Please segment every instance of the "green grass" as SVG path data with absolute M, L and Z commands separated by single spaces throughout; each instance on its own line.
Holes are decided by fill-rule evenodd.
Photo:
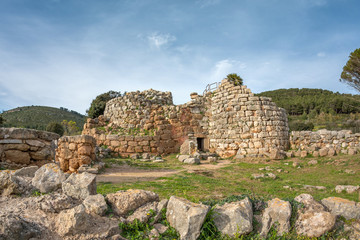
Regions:
M 99 183 L 98 188 L 99 193 L 105 194 L 119 190 L 134 189 L 141 189 L 153 191 L 157 193 L 163 198 L 168 198 L 172 195 L 183 197 L 196 202 L 215 198 L 219 199 L 234 195 L 248 194 L 267 199 L 278 197 L 283 199 L 288 198 L 293 198 L 302 193 L 308 193 L 318 200 L 331 196 L 340 197 L 355 201 L 358 201 L 358 193 L 349 194 L 345 193 L 336 193 L 334 190 L 336 185 L 358 185 L 360 181 L 360 174 L 353 175 L 345 173 L 345 169 L 350 169 L 360 171 L 360 163 L 356 156 L 340 156 L 324 158 L 317 158 L 319 164 L 313 165 L 308 165 L 307 162 L 315 158 L 296 159 L 300 163 L 301 169 L 293 168 L 292 163 L 295 159 L 290 159 L 279 161 L 257 163 L 245 162 L 238 162 L 232 163 L 228 166 L 220 169 L 199 171 L 189 173 L 184 170 L 177 174 L 167 177 L 163 177 L 154 181 L 123 183 L 119 184 Z M 109 159 L 105 161 L 113 163 L 116 162 L 120 163 L 125 162 L 133 166 L 143 168 L 156 168 L 181 169 L 183 164 L 176 160 L 174 156 L 170 156 L 165 163 L 155 164 L 150 162 L 146 163 L 121 159 Z M 251 178 L 251 174 L 256 173 L 272 172 L 278 177 L 274 180 L 270 179 L 256 180 Z M 303 185 L 325 186 L 327 190 L 307 189 L 303 189 Z M 263 168 L 269 165 L 274 171 L 262 171 L 258 168 Z M 283 186 L 290 186 L 292 190 L 283 188 Z M 277 172 L 276 169 L 282 169 L 284 172 Z M 290 165 L 284 165 L 286 161 Z

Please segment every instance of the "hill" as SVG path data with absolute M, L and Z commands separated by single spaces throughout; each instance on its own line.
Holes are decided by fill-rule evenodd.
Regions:
M 311 89 L 305 88 L 301 89 L 295 88 L 290 89 L 281 89 L 263 92 L 255 95 L 262 96 L 271 97 L 274 102 L 280 107 L 284 108 L 288 115 L 290 130 L 317 130 L 323 128 L 330 130 L 350 129 L 354 132 L 360 132 L 360 95 L 356 95 L 335 93 L 331 91 L 320 89 Z
M 58 108 L 42 106 L 23 106 L 25 107 L 20 107 L 3 112 L 2 115 L 5 120 L 3 127 L 19 127 L 35 129 L 40 130 L 45 130 L 48 123 L 53 122 L 62 123 L 63 120 L 76 122 L 76 127 L 78 127 L 79 132 L 83 127 L 84 123 L 87 117 L 75 111 L 69 110 L 65 108 Z
M 335 93 L 331 91 L 320 89 L 313 89 L 305 88 L 301 89 L 295 88 L 289 89 L 280 89 L 272 91 L 268 91 L 257 94 L 258 96 L 262 96 L 271 97 L 274 102 L 280 107 L 284 108 L 289 115 L 298 115 L 314 113 L 318 114 L 322 113 L 345 114 L 356 113 L 360 112 L 360 95 L 356 95 Z

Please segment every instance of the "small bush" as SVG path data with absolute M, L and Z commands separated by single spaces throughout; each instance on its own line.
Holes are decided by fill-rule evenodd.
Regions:
M 63 126 L 59 123 L 54 122 L 50 122 L 47 126 L 45 131 L 52 132 L 59 134 L 61 137 L 64 133 L 64 129 Z
M 243 85 L 243 80 L 240 76 L 235 73 L 232 73 L 227 75 L 227 79 L 231 82 L 236 86 L 240 86 Z

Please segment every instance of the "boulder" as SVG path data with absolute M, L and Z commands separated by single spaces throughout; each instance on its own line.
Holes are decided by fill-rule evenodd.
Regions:
M 101 194 L 99 194 L 95 195 L 90 195 L 84 199 L 83 204 L 85 207 L 87 213 L 101 216 L 105 215 L 105 214 L 108 209 L 104 196 Z
M 277 227 L 277 231 L 280 236 L 284 234 L 284 233 L 288 233 L 290 229 L 290 221 L 291 213 L 292 209 L 290 204 L 288 201 L 284 201 L 277 198 L 276 198 L 267 202 L 268 206 L 264 211 L 262 217 L 262 227 L 260 235 L 263 237 L 266 237 L 271 227 L 276 223 L 278 223 L 276 229 Z
M 128 222 L 132 222 L 136 219 L 143 223 L 146 223 L 152 217 L 156 215 L 156 209 L 158 202 L 150 202 L 136 209 L 133 214 L 128 217 L 127 220 Z M 151 213 L 152 211 L 154 214 L 153 216 Z
M 12 174 L 5 171 L 1 171 L 3 172 L 0 172 L 0 194 L 3 196 L 8 196 L 16 194 L 23 194 L 31 192 L 32 188 L 31 184 L 25 179 L 21 177 L 15 176 Z
M 335 191 L 338 193 L 342 193 L 340 192 L 345 191 L 350 194 L 359 191 L 360 187 L 360 186 L 344 185 L 338 185 L 335 187 Z
M 159 202 L 158 203 L 156 207 L 156 214 L 154 218 L 154 219 L 151 224 L 155 224 L 156 223 L 161 219 L 162 215 L 163 208 L 164 209 L 166 209 L 168 202 L 168 200 L 166 199 L 164 199 Z
M 54 194 L 49 194 L 43 195 L 37 198 L 35 198 L 35 204 L 38 209 L 40 209 L 45 212 L 56 213 L 58 213 L 64 210 L 70 209 L 78 205 L 79 205 L 80 202 L 64 194 L 56 193 Z
M 39 237 L 41 233 L 40 227 L 36 224 L 32 222 L 26 221 L 23 217 L 16 215 L 12 213 L 0 213 L 0 239 L 9 240 L 24 240 L 33 239 Z
M 190 144 L 188 139 L 184 141 L 180 147 L 180 154 L 183 155 L 189 155 L 190 153 Z
M 318 161 L 316 160 L 310 160 L 308 163 L 308 165 L 314 165 L 318 164 Z
M 328 154 L 328 150 L 329 152 L 328 148 L 321 148 L 319 151 L 319 156 L 322 157 L 329 155 Z
M 250 233 L 253 229 L 252 224 L 253 213 L 252 209 L 252 205 L 249 199 L 245 198 L 245 199 L 237 202 L 227 203 L 222 206 L 215 206 L 214 211 L 214 223 L 217 228 L 222 234 L 227 235 L 231 237 L 235 237 L 239 234 L 241 235 Z
M 85 212 L 85 208 L 82 204 L 71 209 L 62 211 L 57 217 L 55 225 L 56 225 L 57 233 L 61 236 L 66 236 L 73 235 L 85 232 L 88 227 L 89 219 L 89 215 Z
M 295 202 L 296 201 L 304 205 L 304 209 L 299 209 L 298 213 L 298 217 L 295 223 L 295 226 L 297 233 L 308 237 L 319 237 L 329 231 L 333 229 L 336 220 L 335 216 L 326 211 L 324 206 L 315 200 L 311 195 L 307 194 L 301 194 L 295 198 Z
M 341 198 L 337 197 L 330 197 L 321 200 L 322 204 L 324 205 L 330 210 L 331 214 L 338 216 L 342 216 L 349 220 L 350 219 L 360 219 L 360 203 L 356 203 L 356 202 Z
M 72 173 L 62 184 L 62 189 L 65 194 L 74 198 L 83 200 L 89 196 L 91 195 L 95 195 L 96 193 L 96 175 L 85 172 L 80 174 Z
M 43 193 L 47 193 L 53 191 L 54 191 L 61 187 L 62 182 L 66 181 L 66 176 L 62 171 L 57 164 L 53 163 L 49 163 L 44 165 L 35 172 L 35 175 L 32 180 L 32 185 Z
M 187 159 L 191 156 L 189 155 L 179 155 L 178 160 L 181 162 L 185 162 L 183 161 Z
M 14 176 L 26 177 L 30 177 L 31 178 L 35 176 L 35 172 L 40 168 L 37 166 L 28 166 L 30 167 L 25 167 L 17 170 L 15 171 Z
M 304 211 L 306 212 L 299 213 L 299 215 L 297 219 L 295 224 L 296 232 L 299 234 L 309 237 L 319 237 L 329 231 L 332 230 L 335 224 L 336 217 L 330 213 L 325 211 Z
M 106 197 L 106 199 L 112 208 L 115 213 L 121 216 L 125 215 L 131 211 L 135 210 L 141 206 L 149 202 L 158 201 L 159 197 L 156 193 L 148 191 L 135 189 L 130 189 L 126 191 L 119 191 L 115 193 L 109 194 Z
M 170 225 L 176 229 L 180 235 L 180 239 L 185 240 L 195 240 L 199 237 L 201 228 L 204 222 L 205 218 L 207 214 L 211 207 L 201 204 L 196 204 L 184 199 L 173 196 L 171 196 L 169 200 L 167 208 L 166 217 Z
M 186 159 L 182 162 L 184 163 L 189 164 L 200 164 L 200 159 L 199 158 L 191 157 Z

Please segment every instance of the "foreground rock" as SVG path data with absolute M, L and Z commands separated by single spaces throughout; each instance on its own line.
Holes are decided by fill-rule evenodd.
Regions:
M 105 214 L 108 209 L 104 196 L 100 194 L 96 194 L 98 195 L 91 195 L 86 198 L 83 202 L 84 206 L 85 206 L 86 210 L 89 214 L 93 214 L 97 215 L 102 216 Z
M 53 191 L 54 191 L 61 187 L 62 182 L 66 181 L 66 176 L 62 171 L 57 164 L 53 163 L 49 163 L 44 165 L 35 172 L 35 176 L 32 180 L 32 185 L 38 189 L 43 193 L 47 193 Z
M 120 215 L 125 215 L 128 213 L 149 202 L 158 201 L 159 201 L 159 196 L 155 193 L 149 191 L 133 189 L 130 189 L 126 191 L 119 191 L 115 193 L 106 195 L 106 199 L 109 203 L 116 214 Z
M 253 213 L 252 209 L 252 205 L 249 199 L 245 198 L 244 200 L 230 203 L 226 203 L 222 206 L 216 206 L 214 209 L 214 223 L 217 228 L 222 234 L 227 235 L 231 237 L 235 237 L 235 235 L 239 234 L 241 235 L 250 233 L 253 229 L 252 225 Z
M 288 233 L 290 229 L 290 221 L 291 213 L 292 209 L 290 204 L 288 201 L 284 201 L 277 198 L 276 198 L 267 202 L 268 206 L 264 211 L 262 218 L 262 227 L 260 235 L 263 237 L 266 237 L 271 227 L 276 223 L 278 223 L 277 229 L 278 235 L 282 236 L 284 233 Z
M 349 200 L 336 197 L 328 197 L 330 198 L 326 198 L 321 201 L 323 205 L 324 205 L 329 209 L 332 214 L 338 216 L 342 216 L 349 220 L 350 219 L 360 219 L 360 203 L 357 203 Z
M 32 187 L 29 181 L 21 177 L 15 176 L 13 174 L 3 171 L 4 172 L 0 172 L 0 195 L 3 196 L 17 195 L 28 194 L 32 191 Z
M 335 224 L 336 218 L 335 216 L 325 210 L 324 206 L 314 200 L 312 196 L 308 194 L 301 194 L 294 199 L 303 204 L 305 208 L 299 209 L 298 214 L 299 214 L 295 224 L 295 226 L 297 233 L 309 237 L 319 237 L 329 231 L 332 230 Z
M 62 188 L 63 192 L 67 195 L 75 198 L 84 200 L 86 198 L 91 195 L 95 195 L 96 193 L 96 175 L 85 172 L 84 173 L 78 174 L 74 173 L 72 174 L 62 184 Z
M 200 204 L 196 204 L 184 199 L 173 196 L 171 196 L 168 203 L 166 217 L 170 225 L 176 229 L 179 233 L 182 240 L 195 240 L 199 237 L 200 233 L 201 226 L 203 225 L 205 218 L 207 214 L 210 209 L 210 206 Z
M 33 238 L 38 237 L 40 233 L 40 229 L 38 225 L 30 222 L 26 220 L 22 217 L 14 214 L 1 214 L 0 212 L 0 239 L 7 239 L 18 240 L 16 239 L 27 240 Z
M 80 205 L 76 207 L 71 209 L 60 212 L 59 216 L 57 218 L 56 223 L 57 231 L 61 236 L 70 235 L 82 233 L 87 229 L 89 220 L 89 215 L 86 213 L 84 205 Z

